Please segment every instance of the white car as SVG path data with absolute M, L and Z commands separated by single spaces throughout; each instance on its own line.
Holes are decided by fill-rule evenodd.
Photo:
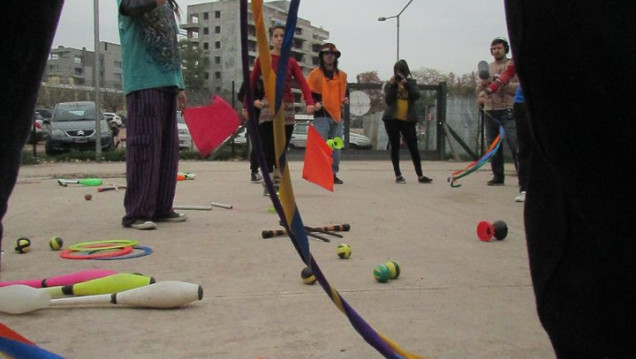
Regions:
M 182 116 L 181 112 L 177 112 L 177 121 L 179 141 L 179 149 L 187 149 L 191 150 L 194 148 L 190 132 L 188 127 L 183 116 Z
M 233 138 L 235 144 L 246 144 L 247 142 L 247 134 L 246 127 L 242 127 L 234 138 L 234 140 Z
M 308 126 L 309 126 L 310 122 L 299 122 L 295 125 L 290 142 L 290 147 L 295 148 L 305 148 L 306 146 Z M 349 132 L 349 140 L 350 148 L 355 149 L 368 149 L 372 148 L 372 144 L 370 139 L 366 136 L 352 132 Z
M 111 126 L 122 127 L 123 123 L 120 116 L 119 116 L 114 113 L 108 112 L 104 112 L 103 114 L 106 119 Z

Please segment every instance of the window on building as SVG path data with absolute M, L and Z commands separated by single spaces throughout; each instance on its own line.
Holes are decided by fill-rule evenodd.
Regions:
M 204 77 L 207 81 L 209 78 L 209 73 L 207 72 L 204 73 Z
M 220 93 L 221 92 L 221 88 L 220 87 L 216 87 L 215 90 L 216 93 Z
M 52 53 L 50 57 L 51 60 L 59 60 L 59 55 L 56 53 Z
M 196 24 L 199 22 L 198 15 L 192 15 L 190 19 L 190 22 Z
M 219 64 L 221 64 L 221 57 L 219 56 L 215 56 L 214 59 L 214 63 L 218 65 Z
M 208 42 L 204 42 L 203 44 L 203 48 L 204 50 L 208 50 L 209 48 L 209 44 Z
M 217 18 L 217 19 L 221 17 L 221 12 L 219 11 L 215 11 L 214 14 L 215 18 Z
M 114 64 L 113 64 L 115 68 L 122 68 L 122 62 L 120 61 L 114 61 Z
M 219 26 L 215 26 L 215 29 L 214 30 L 216 34 L 219 34 L 221 31 L 221 27 Z
M 204 27 L 203 29 L 203 33 L 204 35 L 208 35 L 209 33 L 209 29 L 208 27 Z
M 220 78 L 221 80 L 221 72 L 217 71 L 216 73 L 215 71 L 215 79 L 219 80 Z
M 75 68 L 74 71 L 75 75 L 81 76 L 83 72 L 81 68 Z
M 221 43 L 220 41 L 216 41 L 215 43 L 215 47 L 216 49 L 220 49 L 221 47 Z
M 296 35 L 302 35 L 302 28 L 298 27 L 296 27 L 295 32 Z
M 203 14 L 203 18 L 204 20 L 208 20 L 209 18 L 209 14 L 208 12 L 204 12 Z

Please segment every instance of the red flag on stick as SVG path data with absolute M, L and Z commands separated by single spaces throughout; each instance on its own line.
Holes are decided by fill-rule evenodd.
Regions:
M 332 150 L 318 132 L 317 132 L 311 124 L 308 128 L 304 163 L 302 177 L 306 180 L 314 183 L 328 190 L 333 192 L 334 179 L 332 165 L 333 161 L 332 156 Z
M 207 106 L 199 107 L 186 108 L 183 115 L 192 137 L 192 139 L 202 157 L 207 157 L 232 134 L 233 134 L 240 125 L 240 121 L 237 113 L 227 102 L 220 97 L 213 95 L 211 104 Z

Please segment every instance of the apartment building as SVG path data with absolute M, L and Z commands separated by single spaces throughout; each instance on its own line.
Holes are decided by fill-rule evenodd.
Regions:
M 181 27 L 185 32 L 188 40 L 210 55 L 210 66 L 205 76 L 206 86 L 211 93 L 219 93 L 232 90 L 232 83 L 237 91 L 242 82 L 242 69 L 240 31 L 240 6 L 238 0 L 220 0 L 216 1 L 187 6 L 187 14 Z M 329 32 L 322 28 L 314 26 L 306 19 L 298 18 L 291 54 L 296 59 L 306 75 L 319 63 L 317 51 L 329 36 Z M 264 3 L 263 8 L 265 22 L 267 27 L 277 21 L 285 22 L 290 2 L 284 0 Z M 248 34 L 249 62 L 251 68 L 258 54 L 254 22 L 250 11 L 249 15 Z M 299 91 L 295 91 L 298 103 L 300 99 Z
M 86 48 L 79 49 L 60 46 L 51 50 L 47 63 L 43 77 L 43 81 L 50 84 L 61 85 L 88 86 L 94 87 L 94 75 L 95 51 L 86 51 Z M 100 42 L 100 61 L 99 71 L 100 87 L 118 90 L 122 90 L 122 70 L 121 49 L 120 45 L 108 42 Z

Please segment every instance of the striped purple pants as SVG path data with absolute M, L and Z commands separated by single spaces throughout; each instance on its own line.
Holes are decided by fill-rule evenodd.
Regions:
M 122 225 L 129 226 L 137 219 L 146 220 L 165 217 L 172 212 L 173 201 L 175 194 L 179 155 L 179 144 L 176 117 L 176 93 L 162 89 L 155 88 L 136 91 L 126 95 L 127 106 L 126 141 L 126 175 L 127 185 L 124 203 L 126 214 L 122 220 Z

